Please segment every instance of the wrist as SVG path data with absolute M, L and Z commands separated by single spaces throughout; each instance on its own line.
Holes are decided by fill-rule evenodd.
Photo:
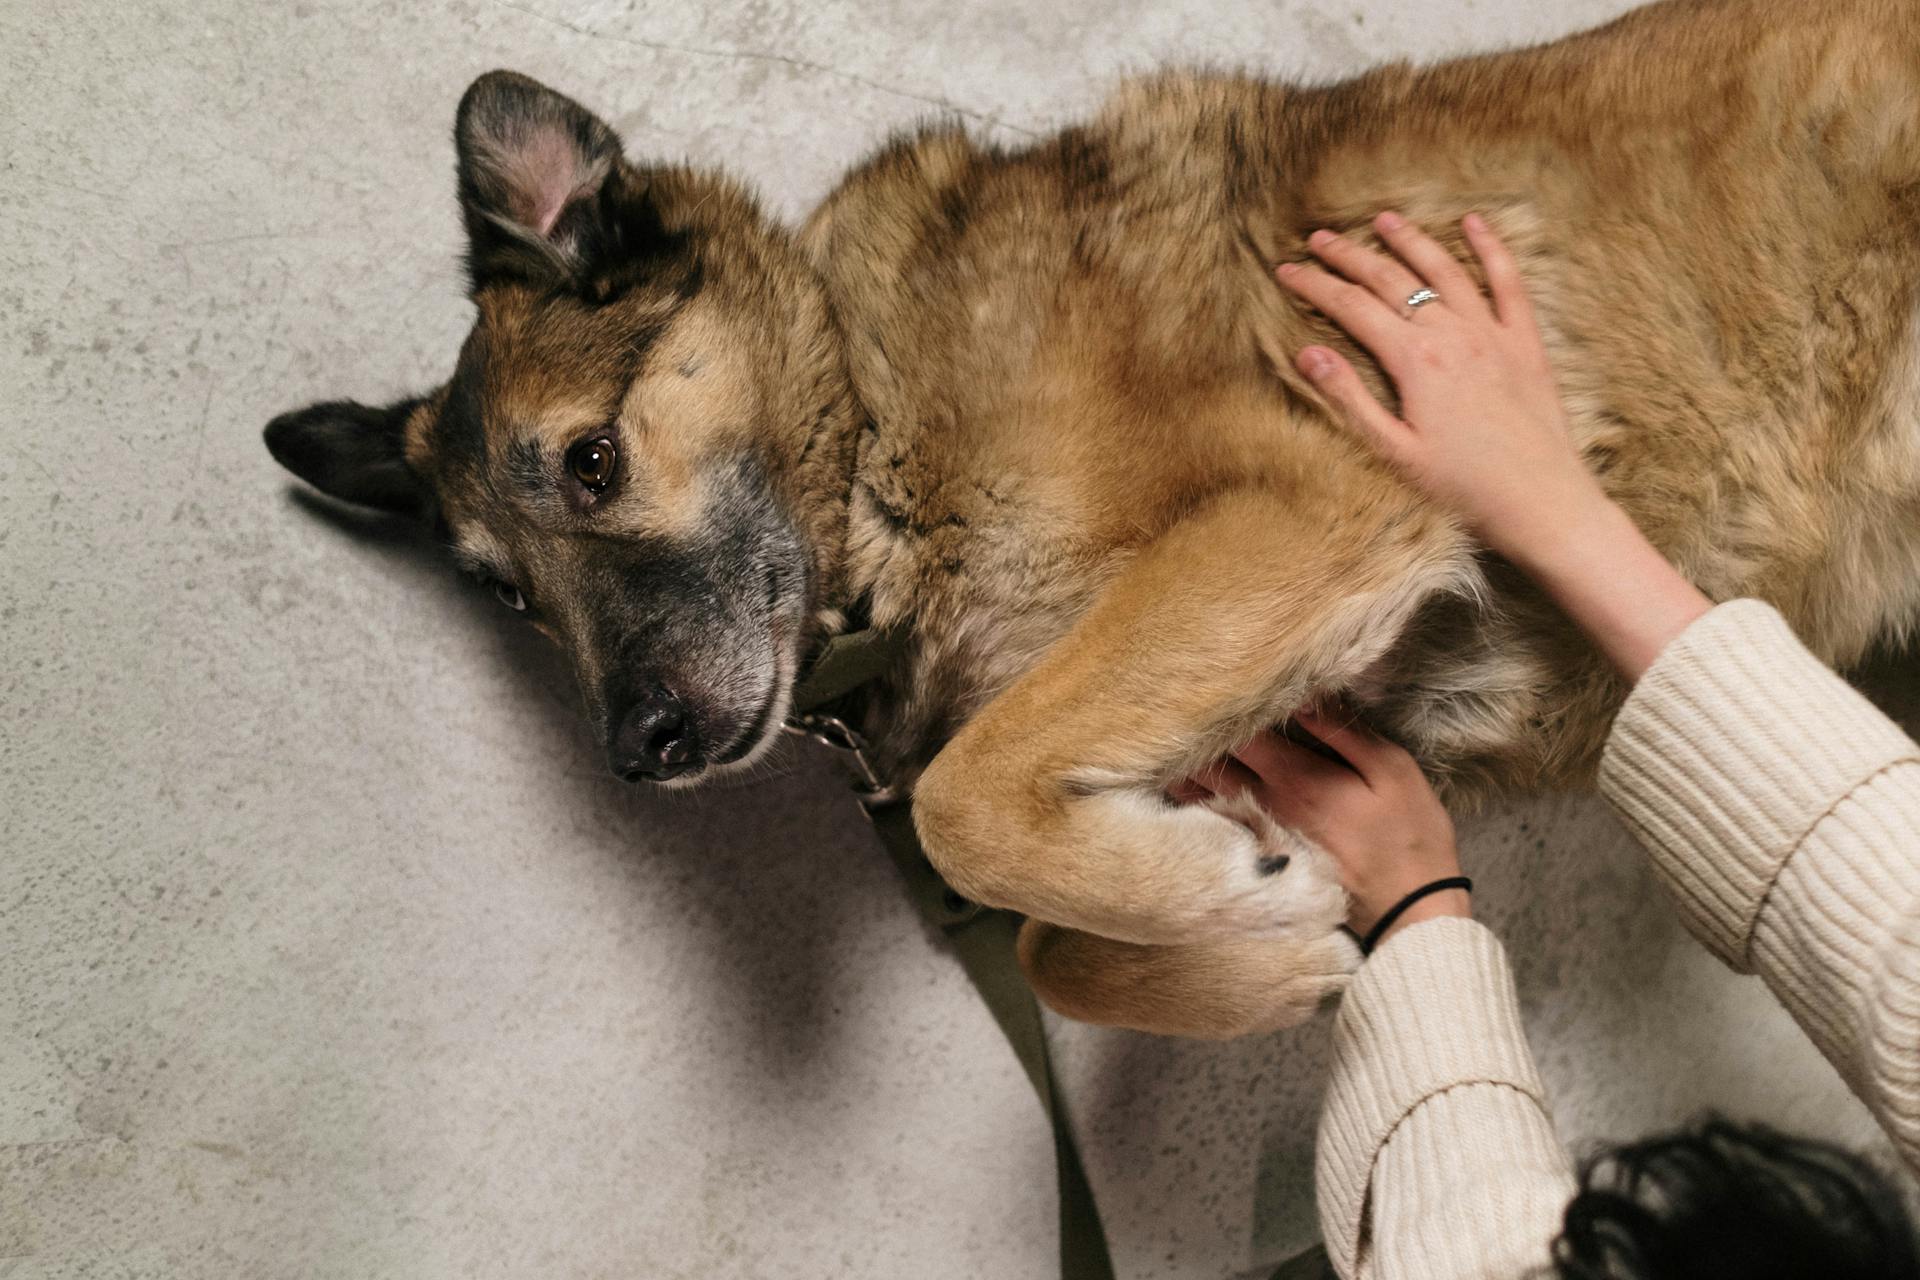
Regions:
M 1425 896 L 1407 908 L 1380 936 L 1375 943 L 1375 950 L 1389 939 L 1414 925 L 1439 918 L 1472 918 L 1470 893 L 1463 889 L 1449 889 Z
M 1453 873 L 1430 879 L 1413 887 L 1368 921 L 1350 919 L 1349 924 L 1363 955 L 1371 954 L 1383 941 L 1404 925 L 1439 916 L 1471 916 L 1471 880 L 1459 872 L 1456 862 Z
M 1534 581 L 1568 614 L 1629 684 L 1634 683 L 1669 643 L 1711 607 L 1711 603 L 1647 538 L 1626 512 L 1594 485 L 1593 499 L 1570 505 L 1557 533 L 1507 557 Z
M 1529 489 L 1521 510 L 1483 528 L 1481 534 L 1488 546 L 1536 581 L 1573 572 L 1592 560 L 1596 547 L 1619 537 L 1622 525 L 1637 536 L 1632 524 L 1589 472 L 1583 471 Z

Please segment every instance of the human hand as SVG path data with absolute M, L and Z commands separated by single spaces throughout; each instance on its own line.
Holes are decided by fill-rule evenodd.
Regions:
M 1303 710 L 1295 721 L 1347 763 L 1331 760 L 1274 732 L 1264 733 L 1173 790 L 1174 798 L 1189 801 L 1246 792 L 1277 821 L 1301 833 L 1333 856 L 1350 899 L 1348 926 L 1362 938 L 1404 896 L 1434 881 L 1461 874 L 1451 819 L 1413 758 L 1406 751 L 1344 716 Z M 1466 891 L 1454 889 L 1423 897 L 1392 923 L 1386 938 L 1413 923 L 1443 915 L 1470 916 L 1470 901 Z
M 1314 254 L 1341 274 L 1301 263 L 1281 266 L 1278 279 L 1347 330 L 1378 359 L 1401 393 L 1401 416 L 1395 417 L 1372 396 L 1349 363 L 1325 347 L 1307 347 L 1295 361 L 1375 450 L 1431 496 L 1460 514 L 1485 542 L 1539 582 L 1582 628 L 1628 681 L 1634 683 L 1669 643 L 1712 605 L 1674 568 L 1602 489 L 1574 448 L 1543 342 L 1514 257 L 1479 217 L 1470 214 L 1462 226 L 1487 275 L 1492 305 L 1455 258 L 1418 228 L 1388 211 L 1373 223 L 1397 259 L 1322 230 L 1309 239 Z M 1407 299 L 1425 286 L 1440 299 L 1409 309 Z
M 1527 293 L 1513 255 L 1476 214 L 1462 222 L 1467 238 L 1487 273 L 1491 304 L 1455 258 L 1414 224 L 1389 211 L 1376 217 L 1374 227 L 1398 257 L 1389 257 L 1329 231 L 1315 231 L 1308 245 L 1331 271 L 1311 264 L 1282 264 L 1278 280 L 1348 331 L 1380 361 L 1401 395 L 1400 417 L 1375 400 L 1350 364 L 1325 346 L 1299 351 L 1295 362 L 1373 449 L 1436 500 L 1458 513 L 1489 547 L 1521 561 L 1576 523 L 1569 515 L 1610 504 L 1570 441 L 1566 417 Z M 1424 287 L 1437 292 L 1438 300 L 1410 309 L 1406 300 Z

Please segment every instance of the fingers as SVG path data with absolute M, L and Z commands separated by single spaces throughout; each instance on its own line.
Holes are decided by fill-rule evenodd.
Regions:
M 1352 771 L 1286 738 L 1277 732 L 1265 732 L 1232 751 L 1232 758 L 1256 776 L 1261 784 L 1268 788 L 1290 788 L 1324 782 L 1355 779 Z
M 1309 237 L 1308 244 L 1313 253 L 1348 279 L 1366 287 L 1397 315 L 1404 317 L 1406 298 L 1426 283 L 1399 261 L 1330 231 L 1318 230 Z
M 1214 796 L 1230 797 L 1258 784 L 1259 779 L 1254 771 L 1230 757 L 1215 762 L 1197 771 L 1172 790 L 1176 799 L 1183 799 L 1183 793 L 1198 801 Z
M 1276 274 L 1280 282 L 1306 300 L 1350 334 L 1384 362 L 1390 361 L 1394 351 L 1410 334 L 1398 311 L 1390 307 L 1371 291 L 1311 264 L 1285 263 L 1277 267 Z
M 1372 786 L 1410 767 L 1418 769 L 1410 754 L 1396 744 L 1376 734 L 1351 714 L 1314 708 L 1296 712 L 1296 721 L 1315 737 L 1338 753 Z
M 1330 401 L 1353 430 L 1372 448 L 1390 462 L 1403 465 L 1408 459 L 1408 449 L 1412 441 L 1411 428 L 1379 403 L 1349 363 L 1330 349 L 1318 346 L 1305 348 L 1297 359 L 1298 367 Z
M 1231 757 L 1234 766 L 1256 781 L 1246 792 L 1277 822 L 1305 831 L 1312 831 L 1349 806 L 1355 798 L 1368 796 L 1367 783 L 1354 770 L 1286 738 L 1278 731 L 1267 731 L 1236 748 Z
M 1532 327 L 1534 323 L 1531 301 L 1516 260 L 1511 252 L 1478 214 L 1469 214 L 1462 223 L 1470 245 L 1483 266 L 1499 319 L 1503 324 Z
M 1479 288 L 1458 260 L 1418 226 L 1389 210 L 1378 215 L 1373 224 L 1387 244 L 1430 285 L 1440 294 L 1444 305 L 1463 315 L 1482 317 L 1490 314 Z

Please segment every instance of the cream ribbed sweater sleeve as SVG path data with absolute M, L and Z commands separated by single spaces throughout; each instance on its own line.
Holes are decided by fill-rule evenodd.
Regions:
M 1690 930 L 1735 969 L 1757 973 L 1873 1111 L 1909 1164 L 1920 1170 L 1920 747 L 1802 647 L 1772 608 L 1752 600 L 1719 605 L 1673 641 L 1641 679 L 1616 720 L 1601 766 L 1601 790 L 1646 849 Z M 1498 941 L 1471 921 L 1436 920 L 1402 930 L 1367 961 L 1344 998 L 1335 1024 L 1333 1069 L 1318 1136 L 1316 1176 L 1322 1229 L 1330 1257 L 1342 1277 L 1509 1277 L 1543 1261 L 1573 1187 L 1518 1020 L 1510 977 Z
M 1573 1186 L 1569 1164 L 1544 1108 L 1543 1091 L 1520 1023 L 1514 989 L 1502 946 L 1487 929 L 1469 920 L 1442 918 L 1407 927 L 1386 941 L 1362 967 L 1343 999 L 1335 1022 L 1333 1067 L 1316 1143 L 1316 1189 L 1323 1239 L 1339 1276 L 1463 1280 L 1519 1276 L 1545 1261 Z
M 1638 684 L 1616 720 L 1601 766 L 1601 789 L 1646 849 L 1690 929 L 1736 970 L 1756 972 L 1879 1119 L 1909 1165 L 1920 1170 L 1920 747 L 1802 647 L 1776 612 L 1758 601 L 1740 600 L 1714 608 L 1668 646 Z

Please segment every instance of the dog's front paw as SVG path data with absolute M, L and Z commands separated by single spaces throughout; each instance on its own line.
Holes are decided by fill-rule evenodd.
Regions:
M 1320 937 L 1335 931 L 1347 914 L 1347 899 L 1331 856 L 1304 837 L 1276 822 L 1245 792 L 1234 796 L 1214 798 L 1205 803 L 1208 809 L 1235 824 L 1244 835 L 1231 841 L 1221 872 L 1220 923 L 1230 931 L 1258 935 L 1288 935 L 1301 938 Z

